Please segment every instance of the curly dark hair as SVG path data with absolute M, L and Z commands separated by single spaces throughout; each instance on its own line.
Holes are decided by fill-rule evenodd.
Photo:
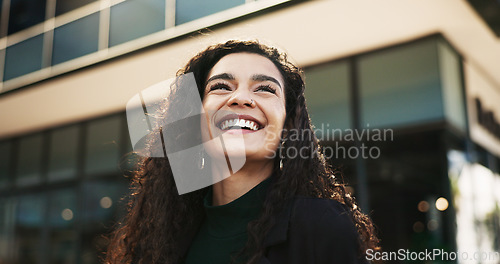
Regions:
M 345 184 L 338 180 L 339 172 L 332 169 L 325 159 L 318 140 L 314 135 L 304 96 L 304 79 L 301 70 L 288 60 L 286 54 L 274 48 L 262 44 L 257 41 L 246 41 L 232 40 L 224 43 L 213 45 L 191 58 L 185 67 L 178 71 L 178 76 L 192 72 L 198 85 L 199 95 L 203 98 L 206 80 L 209 72 L 220 59 L 231 53 L 252 53 L 264 56 L 274 63 L 284 77 L 286 113 L 285 127 L 290 129 L 286 136 L 291 138 L 293 131 L 309 131 L 311 136 L 298 140 L 285 140 L 285 148 L 292 147 L 297 149 L 313 147 L 319 154 L 308 159 L 296 158 L 285 158 L 282 170 L 279 169 L 280 156 L 276 155 L 272 179 L 260 215 L 247 226 L 248 242 L 238 255 L 245 256 L 248 264 L 256 264 L 263 254 L 263 243 L 265 236 L 274 224 L 274 216 L 284 207 L 286 203 L 298 195 L 336 200 L 347 207 L 359 234 L 361 257 L 367 249 L 378 249 L 378 242 L 372 222 L 369 217 L 361 212 L 354 199 L 346 190 Z M 181 195 L 178 194 L 168 158 L 147 157 L 141 160 L 131 182 L 132 195 L 128 205 L 128 214 L 121 225 L 110 237 L 110 242 L 105 259 L 105 263 L 149 263 L 176 263 L 181 259 L 178 242 L 190 226 L 194 223 L 193 219 L 203 213 L 203 199 L 209 187 Z M 233 261 L 237 258 L 233 255 Z

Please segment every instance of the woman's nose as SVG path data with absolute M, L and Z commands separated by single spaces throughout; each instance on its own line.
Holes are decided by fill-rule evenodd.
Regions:
M 255 104 L 253 98 L 251 98 L 251 93 L 248 91 L 243 91 L 241 90 L 246 90 L 240 87 L 233 92 L 233 94 L 226 104 L 229 106 L 242 106 L 255 107 Z

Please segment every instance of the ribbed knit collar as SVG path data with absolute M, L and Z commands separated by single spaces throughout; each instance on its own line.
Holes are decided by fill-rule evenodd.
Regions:
M 257 218 L 261 210 L 265 197 L 267 189 L 271 181 L 271 176 L 266 179 L 244 194 L 242 196 L 227 204 L 213 207 L 212 202 L 213 190 L 211 186 L 204 199 L 204 205 L 207 218 L 206 219 L 209 234 L 214 237 L 221 238 L 228 238 L 240 235 L 245 233 L 249 222 Z

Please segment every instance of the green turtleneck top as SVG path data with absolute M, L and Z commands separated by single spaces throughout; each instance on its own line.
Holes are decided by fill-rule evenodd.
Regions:
M 225 205 L 217 206 L 212 206 L 212 197 L 213 191 L 211 186 L 204 199 L 204 205 L 206 216 L 200 228 L 191 245 L 186 257 L 185 264 L 230 264 L 230 254 L 236 255 L 245 245 L 248 237 L 246 228 L 249 222 L 257 218 L 261 210 L 265 198 L 265 194 L 271 181 L 269 177 L 243 195 L 235 200 Z

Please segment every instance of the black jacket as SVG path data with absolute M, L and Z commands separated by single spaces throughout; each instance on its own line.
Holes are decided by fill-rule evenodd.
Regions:
M 276 218 L 276 224 L 267 235 L 264 242 L 265 254 L 258 264 L 301 264 L 368 263 L 364 258 L 359 257 L 359 237 L 354 224 L 345 206 L 335 200 L 306 197 L 295 197 Z M 198 219 L 198 225 L 189 231 L 184 240 L 179 242 L 182 255 L 186 254 L 193 239 L 197 232 L 197 228 L 203 219 Z

